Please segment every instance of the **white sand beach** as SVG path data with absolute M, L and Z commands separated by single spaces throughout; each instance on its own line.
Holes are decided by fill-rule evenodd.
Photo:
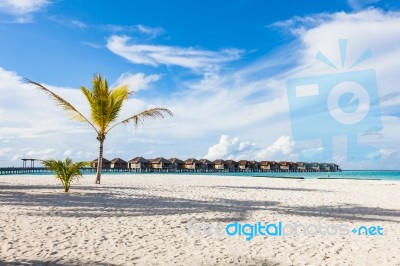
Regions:
M 85 176 L 71 187 L 70 193 L 64 193 L 57 179 L 51 176 L 0 176 L 0 265 L 31 265 L 251 265 L 400 265 L 400 182 L 390 181 L 326 180 L 304 180 L 216 176 L 164 175 L 103 175 L 101 186 L 94 184 L 94 176 Z M 206 234 L 188 232 L 189 221 L 199 224 L 212 223 L 229 223 L 236 221 L 243 223 L 272 222 L 332 225 L 345 225 L 351 228 L 363 226 L 379 226 L 383 228 L 383 235 L 368 236 L 349 233 L 345 235 L 300 234 L 289 236 L 256 236 L 249 242 L 242 236 L 210 236 Z

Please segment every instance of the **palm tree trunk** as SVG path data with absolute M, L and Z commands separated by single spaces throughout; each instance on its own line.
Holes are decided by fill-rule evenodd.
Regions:
M 103 150 L 104 136 L 103 138 L 100 134 L 97 138 L 98 139 L 100 143 L 99 148 L 99 152 L 97 168 L 97 173 L 96 180 L 95 184 L 100 184 L 101 176 L 102 167 L 103 155 Z

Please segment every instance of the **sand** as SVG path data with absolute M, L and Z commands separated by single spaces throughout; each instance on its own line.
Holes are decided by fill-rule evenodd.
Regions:
M 400 265 L 400 182 L 392 181 L 322 180 L 292 180 L 243 177 L 155 175 L 104 175 L 100 186 L 94 184 L 94 176 L 86 176 L 71 187 L 70 193 L 64 193 L 57 180 L 51 176 L 0 176 L 0 265 L 54 265 L 302 265 Z M 296 235 L 274 236 L 255 236 L 248 242 L 245 236 L 211 235 L 212 230 L 200 231 L 218 223 L 226 225 L 235 221 L 254 224 L 258 221 L 286 225 L 303 224 L 310 233 L 299 230 Z M 351 232 L 344 235 L 317 234 L 310 228 L 312 224 L 344 226 L 351 229 L 363 226 L 381 226 L 384 235 L 357 235 Z

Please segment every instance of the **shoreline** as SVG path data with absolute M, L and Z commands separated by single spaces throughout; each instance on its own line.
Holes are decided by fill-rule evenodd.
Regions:
M 260 172 L 256 173 L 252 172 L 226 172 L 218 173 L 212 172 L 208 173 L 202 172 L 181 172 L 177 173 L 173 172 L 103 172 L 102 176 L 150 176 L 154 175 L 167 176 L 205 176 L 203 177 L 212 176 L 218 178 L 226 176 L 235 177 L 259 177 L 275 179 L 291 179 L 314 180 L 322 179 L 323 180 L 360 180 L 383 181 L 400 181 L 400 171 L 355 171 L 350 170 L 343 172 Z M 0 179 L 3 176 L 48 176 L 53 174 L 47 173 L 39 173 L 33 174 L 25 173 L 27 174 L 0 175 Z M 82 175 L 85 176 L 95 176 L 96 172 L 87 172 Z

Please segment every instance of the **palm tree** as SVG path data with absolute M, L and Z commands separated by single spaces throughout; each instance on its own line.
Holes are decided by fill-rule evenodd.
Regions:
M 97 139 L 99 142 L 99 152 L 97 168 L 96 184 L 100 184 L 101 176 L 103 153 L 103 147 L 106 136 L 113 128 L 121 124 L 126 124 L 132 122 L 136 127 L 140 123 L 142 124 L 146 119 L 153 118 L 163 118 L 167 115 L 173 116 L 171 111 L 165 108 L 154 108 L 143 111 L 118 122 L 115 122 L 118 117 L 124 103 L 133 92 L 129 91 L 128 87 L 125 85 L 109 90 L 107 80 L 102 78 L 100 74 L 95 74 L 92 80 L 92 90 L 82 86 L 81 91 L 85 96 L 90 106 L 91 116 L 90 120 L 87 118 L 72 105 L 61 97 L 39 83 L 26 79 L 27 82 L 34 85 L 41 90 L 48 94 L 50 98 L 54 100 L 57 104 L 69 113 L 73 119 L 83 122 L 87 122 L 97 133 Z
M 72 159 L 68 158 L 64 161 L 58 160 L 59 161 L 53 160 L 43 160 L 42 162 L 44 166 L 55 172 L 57 178 L 62 182 L 64 189 L 65 192 L 68 192 L 70 187 L 71 183 L 72 182 L 78 179 L 82 176 L 82 173 L 80 169 L 81 168 L 87 165 L 87 162 L 78 162 L 74 163 L 73 164 Z

